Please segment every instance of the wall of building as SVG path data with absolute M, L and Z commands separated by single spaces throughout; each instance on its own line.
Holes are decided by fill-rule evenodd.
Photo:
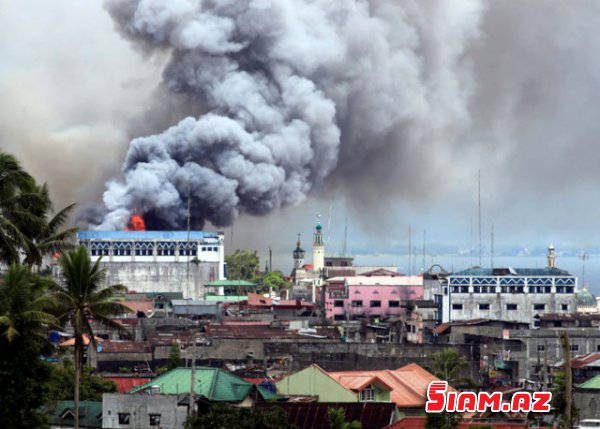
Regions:
M 309 367 L 288 376 L 276 384 L 277 389 L 277 393 L 288 396 L 317 396 L 319 402 L 358 402 L 357 394 L 350 391 L 342 386 L 336 381 L 329 376 L 313 366 Z
M 124 428 L 151 428 L 150 423 L 149 414 L 160 414 L 160 424 L 156 427 L 181 429 L 185 423 L 187 407 L 177 406 L 177 396 L 173 395 L 140 395 L 118 394 L 103 394 L 103 404 L 102 427 L 115 429 Z M 119 413 L 129 413 L 129 424 L 119 424 Z
M 102 260 L 101 266 L 107 270 L 106 284 L 124 284 L 130 291 L 134 290 L 139 293 L 148 292 L 182 292 L 185 298 L 204 298 L 204 284 L 219 279 L 219 264 L 207 262 L 193 263 L 188 264 L 175 262 L 111 262 Z

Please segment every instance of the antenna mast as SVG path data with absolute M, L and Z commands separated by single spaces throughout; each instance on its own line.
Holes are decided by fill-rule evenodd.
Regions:
M 422 267 L 421 271 L 423 272 L 425 271 L 426 257 L 426 230 L 423 230 L 423 239 L 422 258 Z
M 347 214 L 345 218 L 344 234 L 344 238 L 342 252 L 342 256 L 345 257 L 346 257 L 347 247 L 347 235 L 348 219 Z
M 492 224 L 491 233 L 491 267 L 493 270 L 494 266 L 494 224 Z
M 482 262 L 482 238 L 481 215 L 481 171 L 479 168 L 478 173 L 478 220 L 479 226 L 478 224 L 479 234 L 479 247 L 478 251 L 479 261 L 479 265 L 481 268 Z
M 412 265 L 412 253 L 411 234 L 411 227 L 409 224 L 408 235 L 408 248 L 409 252 L 408 257 L 408 275 L 410 276 L 412 273 L 411 269 Z

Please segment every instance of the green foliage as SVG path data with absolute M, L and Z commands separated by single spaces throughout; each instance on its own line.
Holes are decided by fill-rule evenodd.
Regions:
M 256 283 L 261 287 L 261 291 L 266 292 L 273 290 L 278 290 L 284 288 L 288 288 L 292 285 L 286 279 L 282 272 L 277 270 L 278 271 L 273 271 L 263 274 L 257 275 L 251 280 Z
M 248 250 L 236 250 L 234 253 L 225 257 L 225 261 L 227 265 L 227 278 L 230 280 L 242 280 L 251 281 L 254 277 L 259 267 L 260 261 L 256 251 Z
M 459 413 L 454 413 L 442 412 L 440 413 L 428 413 L 427 416 L 426 429 L 436 429 L 440 428 L 447 429 L 453 429 L 457 428 L 460 421 L 461 417 Z
M 169 354 L 169 357 L 167 365 L 167 370 L 172 370 L 177 368 L 180 366 L 181 358 L 181 352 L 180 348 L 178 344 L 174 342 L 171 346 Z
M 293 429 L 293 426 L 288 423 L 288 417 L 284 410 L 279 407 L 272 407 L 268 409 L 244 408 L 231 407 L 224 404 L 212 404 L 206 412 L 194 417 L 188 418 L 185 425 L 185 429 Z
M 560 428 L 571 428 L 575 427 L 575 423 L 579 420 L 579 409 L 572 404 L 571 407 L 571 421 L 569 422 L 566 416 L 566 408 L 567 410 L 565 394 L 566 395 L 565 375 L 564 370 L 554 376 L 553 382 L 552 399 L 552 406 L 554 409 L 556 420 Z
M 330 429 L 361 429 L 362 427 L 361 423 L 357 420 L 350 422 L 346 422 L 345 410 L 342 408 L 328 408 L 328 417 L 329 421 Z
M 50 391 L 50 399 L 53 401 L 74 400 L 75 370 L 73 363 L 68 360 L 62 365 L 53 365 L 50 376 L 47 383 Z M 92 370 L 88 367 L 83 367 L 80 383 L 80 400 L 87 400 L 102 401 L 102 393 L 113 393 L 117 391 L 117 385 L 112 381 L 92 374 Z
M 52 347 L 46 339 L 50 327 L 58 322 L 48 311 L 53 307 L 53 301 L 43 294 L 48 283 L 38 276 L 32 275 L 26 267 L 12 265 L 0 281 L 0 420 L 4 428 L 34 428 L 45 427 L 46 416 L 39 410 L 50 395 L 48 385 L 43 382 L 51 376 L 51 365 L 39 358 L 43 355 L 49 355 L 52 351 Z
M 93 263 L 85 247 L 81 246 L 77 249 L 64 253 L 59 261 L 64 279 L 63 284 L 54 286 L 54 295 L 59 305 L 59 317 L 62 322 L 68 324 L 72 327 L 75 339 L 74 352 L 75 374 L 74 414 L 75 428 L 78 428 L 79 394 L 82 363 L 84 347 L 83 335 L 87 334 L 91 340 L 91 346 L 96 347 L 93 331 L 89 319 L 106 328 L 124 332 L 126 331 L 122 326 L 110 317 L 129 312 L 129 308 L 113 300 L 113 297 L 126 291 L 125 287 L 121 285 L 105 286 L 106 280 L 105 270 L 100 268 L 100 259 Z
M 75 205 L 70 205 L 53 216 L 53 205 L 49 196 L 49 191 L 46 184 L 39 185 L 21 166 L 19 162 L 12 156 L 0 150 L 0 262 L 11 263 L 20 263 L 21 253 L 25 254 L 25 263 L 30 266 L 40 267 L 44 256 L 55 252 L 59 252 L 72 246 L 71 240 L 77 229 L 73 228 L 63 230 L 62 228 Z
M 433 354 L 432 359 L 432 364 L 430 370 L 432 374 L 444 381 L 447 381 L 449 385 L 454 386 L 457 384 L 475 384 L 470 380 L 462 376 L 463 372 L 468 369 L 469 365 L 465 358 L 461 356 L 457 349 L 453 348 L 447 348 L 437 353 Z

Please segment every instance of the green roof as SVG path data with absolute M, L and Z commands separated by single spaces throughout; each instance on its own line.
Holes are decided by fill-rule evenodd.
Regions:
M 597 376 L 577 386 L 580 389 L 587 389 L 600 390 L 600 375 Z
M 102 401 L 80 401 L 79 406 L 79 423 L 80 427 L 97 428 L 102 428 Z M 74 420 L 74 401 L 59 401 L 55 407 L 51 407 L 47 409 L 48 421 L 49 424 L 55 426 L 73 426 Z
M 243 280 L 218 280 L 216 281 L 210 282 L 205 285 L 205 286 L 210 287 L 228 287 L 226 286 L 232 287 L 230 286 L 237 287 L 252 287 L 256 286 L 256 283 L 251 282 Z
M 211 401 L 239 402 L 244 400 L 255 385 L 218 368 L 196 368 L 195 377 L 195 394 L 206 398 Z M 191 380 L 191 368 L 178 368 L 162 375 L 152 380 L 145 384 L 133 388 L 130 393 L 136 393 L 149 389 L 153 386 L 159 386 L 161 394 L 187 394 L 190 392 Z M 276 399 L 276 395 L 261 387 L 258 387 L 258 391 L 265 400 Z

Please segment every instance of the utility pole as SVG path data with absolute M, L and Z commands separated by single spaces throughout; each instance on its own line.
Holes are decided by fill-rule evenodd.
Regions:
M 188 415 L 193 417 L 195 409 L 195 398 L 196 368 L 196 364 L 195 360 L 196 350 L 196 334 L 194 333 L 192 340 L 193 340 L 192 351 L 191 374 L 191 384 L 189 398 L 189 402 Z
M 564 391 L 565 399 L 565 420 L 567 429 L 572 427 L 572 418 L 571 414 L 572 404 L 572 380 L 571 357 L 570 343 L 568 334 L 566 331 L 562 331 L 560 334 L 563 349 L 563 353 L 565 362 L 565 393 Z

